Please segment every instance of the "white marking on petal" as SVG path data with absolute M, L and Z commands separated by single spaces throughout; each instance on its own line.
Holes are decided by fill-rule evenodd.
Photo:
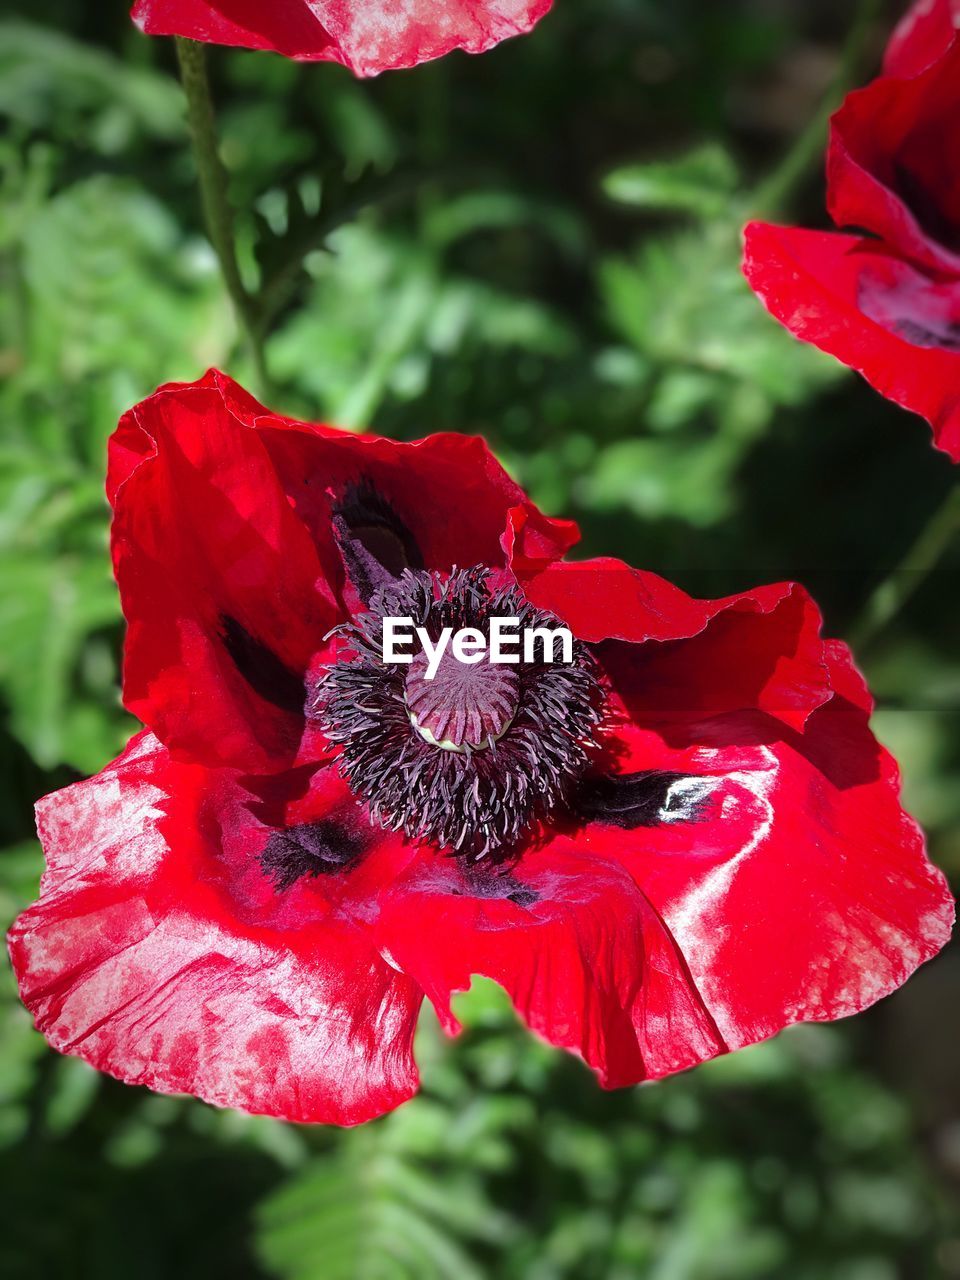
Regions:
M 398 973 L 402 974 L 405 972 L 387 948 L 381 946 L 380 953 L 383 960 Z
M 686 807 L 701 800 L 726 783 L 735 782 L 752 795 L 760 806 L 761 814 L 748 840 L 736 853 L 713 868 L 671 909 L 665 912 L 665 918 L 674 936 L 681 942 L 690 933 L 700 933 L 703 920 L 712 917 L 743 863 L 768 836 L 774 821 L 774 806 L 771 798 L 779 773 L 779 763 L 773 751 L 767 747 L 760 747 L 767 769 L 733 771 L 725 774 L 705 775 L 679 780 L 672 785 L 666 801 L 677 788 Z M 696 957 L 687 957 L 693 968 L 706 971 L 722 940 L 723 929 L 714 925 L 713 932 L 715 944 L 706 955 L 702 938 L 698 943 Z M 730 818 L 739 801 L 734 793 L 724 796 L 722 812 L 724 817 Z M 675 815 L 671 813 L 668 820 L 675 820 Z

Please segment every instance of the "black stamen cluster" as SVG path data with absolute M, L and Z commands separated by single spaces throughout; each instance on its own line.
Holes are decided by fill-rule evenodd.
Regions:
M 340 747 L 339 768 L 356 794 L 366 799 L 373 821 L 410 838 L 429 841 L 470 861 L 509 857 L 532 829 L 564 804 L 592 758 L 602 714 L 602 695 L 595 661 L 586 646 L 575 640 L 572 663 L 521 662 L 510 667 L 518 676 L 517 707 L 508 729 L 481 749 L 445 750 L 425 740 L 413 725 L 405 699 L 405 678 L 410 666 L 383 662 L 382 621 L 385 616 L 409 616 L 436 641 L 443 627 L 475 627 L 488 637 L 491 616 L 518 617 L 520 629 L 558 626 L 556 617 L 532 606 L 515 586 L 492 588 L 490 571 L 480 567 L 453 572 L 444 582 L 425 571 L 408 570 L 372 598 L 370 610 L 338 630 L 347 653 L 331 667 L 314 692 L 311 710 L 329 740 Z

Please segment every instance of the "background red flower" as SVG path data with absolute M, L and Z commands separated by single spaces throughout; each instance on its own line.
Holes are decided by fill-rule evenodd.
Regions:
M 943 163 L 944 139 L 960 134 L 960 39 L 952 38 L 947 4 L 911 13 L 893 40 L 887 74 L 849 96 L 832 120 L 827 164 L 828 208 L 837 226 L 855 228 L 854 235 L 752 223 L 745 230 L 744 273 L 767 309 L 800 339 L 809 341 L 859 371 L 880 393 L 926 418 L 933 428 L 935 445 L 960 462 L 960 400 L 956 389 L 960 375 L 960 185 L 955 168 Z
M 383 71 L 410 67 L 458 49 L 480 54 L 506 38 L 527 32 L 550 10 L 552 0 L 409 0 L 320 0 L 319 4 L 300 0 L 274 0 L 266 5 L 256 0 L 136 0 L 131 13 L 135 23 L 148 35 L 178 35 L 198 41 L 272 51 L 301 60 L 339 61 L 360 76 L 376 75 Z

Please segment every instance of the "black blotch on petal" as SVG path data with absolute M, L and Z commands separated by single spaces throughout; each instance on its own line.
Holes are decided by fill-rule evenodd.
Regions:
M 282 710 L 303 716 L 306 699 L 306 690 L 303 678 L 286 666 L 268 646 L 254 636 L 233 617 L 223 614 L 220 619 L 222 641 L 237 669 L 253 690 L 263 699 Z
M 277 831 L 271 834 L 260 857 L 261 867 L 278 891 L 286 890 L 306 875 L 313 878 L 343 871 L 356 862 L 365 850 L 367 843 L 363 836 L 334 817 Z
M 656 826 L 662 821 L 662 811 L 667 804 L 669 790 L 674 783 L 688 775 L 667 771 L 641 771 L 622 775 L 606 775 L 585 780 L 575 796 L 573 807 L 577 817 L 589 821 L 601 821 L 627 829 Z
M 424 569 L 423 556 L 413 534 L 388 501 L 380 495 L 368 479 L 349 488 L 333 512 L 334 531 L 348 575 L 364 602 L 368 603 L 377 589 L 400 577 L 405 569 Z
M 539 899 L 539 895 L 528 886 L 518 885 L 518 887 L 506 895 L 508 900 L 516 905 L 526 908 L 536 903 Z
M 952 321 L 934 329 L 907 318 L 896 321 L 895 332 L 906 341 L 915 346 L 926 348 L 938 348 L 942 350 L 955 352 L 960 350 L 960 324 Z
M 514 904 L 524 908 L 528 907 L 539 901 L 539 894 L 527 885 L 519 881 L 511 874 L 506 874 L 482 868 L 464 867 L 464 888 L 452 890 L 456 896 L 470 895 L 478 898 L 507 900 Z

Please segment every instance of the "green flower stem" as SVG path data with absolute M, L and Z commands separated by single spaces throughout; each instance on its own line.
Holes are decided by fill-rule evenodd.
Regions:
M 900 563 L 872 592 L 859 618 L 851 630 L 849 639 L 854 649 L 867 645 L 894 618 L 929 575 L 960 531 L 960 483 L 955 483 L 945 500 L 936 510 Z
M 857 75 L 867 38 L 882 8 L 882 0 L 861 0 L 843 48 L 837 73 L 818 110 L 771 174 L 761 183 L 746 201 L 751 217 L 774 217 L 785 205 L 794 190 L 823 153 L 830 118 L 838 108 Z
M 219 263 L 224 282 L 249 345 L 261 391 L 268 390 L 268 379 L 260 329 L 257 320 L 255 304 L 241 277 L 237 257 L 233 214 L 227 195 L 227 175 L 219 154 L 214 113 L 206 67 L 206 51 L 201 43 L 175 36 L 181 79 L 187 102 L 188 116 L 206 229 Z

